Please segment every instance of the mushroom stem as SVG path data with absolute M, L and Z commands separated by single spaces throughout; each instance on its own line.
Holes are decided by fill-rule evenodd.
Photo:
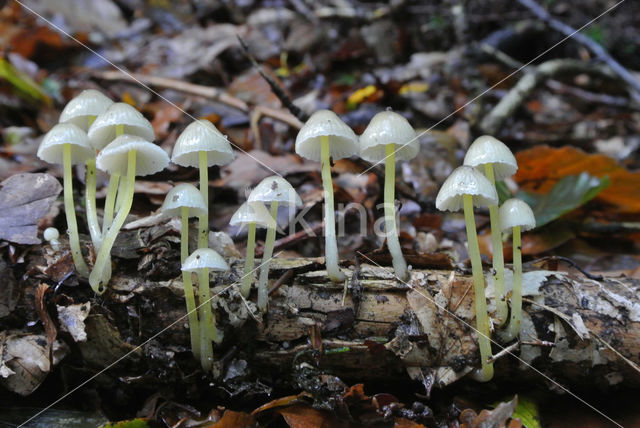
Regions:
M 86 162 L 85 193 L 85 199 L 87 222 L 93 246 L 95 251 L 98 251 L 102 240 L 102 232 L 97 218 L 96 197 L 96 159 L 94 158 Z
M 192 352 L 197 359 L 200 359 L 200 338 L 198 317 L 195 300 L 193 287 L 190 272 L 183 272 L 183 284 L 190 331 L 191 346 Z M 183 264 L 188 256 L 188 242 L 189 230 L 188 207 L 181 207 L 181 264 Z
M 327 273 L 332 282 L 341 282 L 346 279 L 346 275 L 339 269 L 338 262 L 338 253 L 335 229 L 334 204 L 333 187 L 330 166 L 330 149 L 328 136 L 321 136 L 321 172 L 324 191 L 325 207 L 324 223 L 325 229 L 325 258 Z
M 505 293 L 504 276 L 504 264 L 502 240 L 500 225 L 499 209 L 497 205 L 489 205 L 492 246 L 493 257 L 492 255 L 494 283 L 496 310 L 496 316 L 498 320 L 498 325 L 502 325 L 506 322 L 508 315 L 508 311 Z M 484 165 L 485 175 L 495 188 L 495 178 L 493 164 L 488 163 Z
M 277 223 L 276 223 L 275 227 L 267 229 L 266 239 L 262 259 L 259 277 L 257 306 L 261 312 L 265 312 L 268 304 L 268 279 L 269 267 L 273 252 L 276 233 Z M 270 208 L 270 213 L 274 220 L 277 221 L 278 203 L 277 201 L 272 201 Z
M 521 226 L 515 226 L 513 229 L 512 241 L 513 249 L 513 269 L 514 273 L 513 280 L 513 291 L 511 301 L 511 317 L 509 326 L 507 332 L 507 336 L 509 340 L 517 337 L 520 333 L 522 306 L 522 272 L 521 249 Z
M 395 202 L 395 144 L 391 143 L 386 145 L 384 201 L 384 209 L 387 246 L 392 257 L 392 262 L 396 276 L 402 281 L 406 281 L 409 276 L 406 262 L 403 256 L 401 247 L 399 241 L 398 232 L 396 223 Z
M 65 211 L 69 237 L 69 242 L 76 270 L 79 275 L 86 278 L 89 274 L 89 269 L 84 259 L 80 248 L 73 196 L 72 174 L 71 165 L 71 144 L 65 143 L 63 146 L 63 171 L 64 199 Z
M 120 175 L 116 173 L 111 175 L 108 186 L 104 209 L 102 232 L 105 236 L 111 225 L 113 220 L 114 209 L 116 201 L 116 195 L 119 187 Z M 116 138 L 124 133 L 124 125 L 115 125 L 115 134 Z
M 244 269 L 244 273 L 243 280 L 241 288 L 241 293 L 245 298 L 249 296 L 250 292 L 254 266 L 255 237 L 256 227 L 255 221 L 248 224 L 248 231 L 246 253 Z
M 473 207 L 473 200 L 471 195 L 465 194 L 463 197 L 463 204 L 468 244 L 468 251 L 471 262 L 474 287 L 476 318 L 476 326 L 478 333 L 478 338 L 482 368 L 476 379 L 482 381 L 489 381 L 493 376 L 493 364 L 488 362 L 492 353 L 491 349 L 489 320 L 487 310 L 484 288 L 484 279 L 475 223 Z
M 208 194 L 208 180 L 207 151 L 199 151 L 199 169 L 200 183 L 199 185 L 201 194 L 207 206 L 209 205 Z M 198 217 L 198 248 L 208 248 L 208 211 Z
M 211 305 L 211 298 L 209 284 L 209 268 L 203 268 L 199 270 L 198 277 L 199 305 L 201 323 L 199 327 L 200 329 L 200 359 L 203 370 L 210 371 L 213 366 L 213 355 L 212 340 L 214 340 L 213 332 L 215 328 L 214 320 L 212 316 Z
M 128 155 L 127 174 L 126 178 L 128 184 L 121 208 L 118 212 L 113 222 L 106 232 L 93 269 L 89 277 L 89 282 L 93 290 L 98 294 L 102 294 L 106 289 L 106 285 L 110 279 L 110 266 L 106 267 L 110 262 L 110 253 L 118 233 L 124 223 L 132 205 L 134 190 L 136 163 L 136 150 L 129 150 Z

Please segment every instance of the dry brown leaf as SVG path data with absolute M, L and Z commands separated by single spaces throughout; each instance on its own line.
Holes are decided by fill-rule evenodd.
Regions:
M 296 405 L 279 410 L 279 412 L 283 417 L 290 428 L 333 428 L 348 427 L 345 423 L 339 421 L 327 412 L 321 411 L 305 405 Z

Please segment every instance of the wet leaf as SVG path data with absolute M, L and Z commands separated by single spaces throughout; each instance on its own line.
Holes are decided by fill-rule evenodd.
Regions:
M 279 412 L 283 417 L 290 428 L 333 428 L 346 427 L 347 425 L 340 422 L 327 412 L 321 411 L 305 405 L 297 405 L 281 409 Z
M 558 181 L 548 193 L 544 195 L 538 195 L 533 193 L 523 192 L 518 193 L 518 197 L 526 202 L 532 207 L 536 220 L 536 227 L 540 227 L 583 205 L 598 195 L 604 189 L 610 185 L 609 177 L 605 176 L 599 179 L 583 172 L 579 175 L 565 177 Z
M 519 397 L 518 404 L 512 416 L 515 419 L 519 419 L 523 425 L 527 428 L 541 428 L 540 415 L 537 403 L 525 397 Z
M 496 406 L 494 410 L 482 410 L 478 416 L 474 420 L 473 426 L 478 428 L 485 427 L 502 427 L 506 426 L 507 421 L 511 418 L 516 408 L 518 399 L 516 395 L 513 400 L 501 403 Z
M 223 415 L 221 419 L 215 423 L 206 425 L 203 427 L 212 428 L 249 428 L 254 426 L 255 422 L 254 417 L 248 413 L 231 411 L 232 410 L 226 410 Z
M 41 242 L 37 235 L 37 223 L 39 219 L 45 216 L 62 190 L 60 183 L 51 175 L 42 173 L 34 174 L 25 173 L 12 176 L 0 183 L 0 233 L 0 239 L 2 239 L 20 244 L 37 244 Z

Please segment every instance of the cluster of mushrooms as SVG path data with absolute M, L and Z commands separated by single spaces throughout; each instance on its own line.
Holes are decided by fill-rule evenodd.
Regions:
M 229 164 L 235 156 L 228 140 L 209 120 L 195 120 L 177 137 L 170 160 L 163 149 L 152 142 L 155 138 L 152 126 L 142 114 L 128 104 L 115 102 L 96 90 L 85 90 L 66 105 L 57 124 L 45 136 L 36 154 L 44 161 L 63 165 L 64 199 L 70 248 L 78 275 L 86 278 L 97 295 L 104 293 L 111 277 L 111 248 L 132 207 L 135 177 L 157 173 L 167 167 L 170 161 L 180 166 L 199 168 L 199 189 L 188 183 L 178 184 L 169 191 L 161 208 L 164 215 L 181 218 L 181 264 L 192 351 L 206 371 L 213 367 L 213 343 L 220 343 L 223 335 L 217 328 L 212 310 L 209 272 L 230 269 L 223 257 L 209 247 L 209 223 L 208 166 Z M 409 160 L 417 155 L 419 147 L 415 131 L 404 117 L 391 111 L 378 112 L 359 138 L 333 111 L 321 110 L 313 114 L 297 135 L 295 149 L 298 155 L 320 163 L 325 203 L 325 255 L 327 274 L 333 282 L 343 282 L 347 276 L 340 270 L 335 228 L 331 160 L 357 155 L 370 162 L 385 163 L 384 210 L 386 238 L 396 276 L 403 282 L 409 279 L 409 270 L 402 254 L 397 231 L 394 193 L 396 160 Z M 436 202 L 438 209 L 455 211 L 464 208 L 476 296 L 484 296 L 484 281 L 473 217 L 473 205 L 489 205 L 492 230 L 513 230 L 514 266 L 514 287 L 508 333 L 512 338 L 519 334 L 521 295 L 520 231 L 536 226 L 531 210 L 521 201 L 510 199 L 499 210 L 495 182 L 516 172 L 515 158 L 506 146 L 491 137 L 480 137 L 470 148 L 463 166 L 456 169 L 443 185 Z M 256 228 L 266 228 L 266 239 L 257 287 L 257 308 L 263 312 L 267 310 L 269 263 L 273 253 L 279 207 L 299 207 L 303 202 L 290 184 L 279 175 L 265 179 L 254 188 L 230 220 L 231 225 L 244 227 L 248 229 L 244 273 L 239 290 L 244 299 L 250 296 L 253 277 Z M 85 200 L 87 224 L 96 258 L 90 271 L 80 247 L 73 198 L 71 165 L 85 164 Z M 475 298 L 482 364 L 479 379 L 488 380 L 492 375 L 489 325 L 485 298 Z M 507 316 L 501 233 L 493 233 L 497 318 L 503 324 Z M 96 168 L 110 174 L 101 223 L 96 205 Z M 198 218 L 197 249 L 189 253 L 189 217 Z M 59 247 L 56 234 L 48 230 L 46 238 Z M 194 291 L 192 274 L 197 278 L 198 292 Z

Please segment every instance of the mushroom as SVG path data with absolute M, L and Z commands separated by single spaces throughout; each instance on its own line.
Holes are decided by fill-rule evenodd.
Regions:
M 182 183 L 171 189 L 167 194 L 161 210 L 167 216 L 181 216 L 181 263 L 184 263 L 189 254 L 188 244 L 189 228 L 189 216 L 199 216 L 208 209 L 203 199 L 201 194 L 195 186 L 187 183 Z M 187 312 L 189 321 L 192 352 L 200 360 L 200 338 L 198 318 L 192 282 L 190 273 L 183 271 L 183 282 Z
M 109 173 L 113 176 L 117 174 L 125 177 L 126 188 L 122 200 L 122 205 L 118 211 L 113 222 L 106 232 L 93 269 L 89 277 L 89 282 L 94 291 L 99 294 L 103 293 L 110 278 L 110 269 L 105 267 L 110 263 L 110 252 L 116 237 L 131 209 L 134 193 L 135 177 L 153 174 L 166 168 L 169 162 L 169 157 L 160 147 L 140 137 L 131 135 L 121 135 L 103 149 L 98 155 L 96 161 L 97 168 Z
M 268 302 L 268 292 L 267 287 L 269 267 L 270 261 L 272 257 L 277 225 L 277 215 L 279 206 L 294 206 L 298 207 L 302 205 L 302 201 L 299 196 L 287 180 L 278 176 L 272 176 L 264 179 L 253 189 L 248 198 L 248 202 L 261 202 L 264 204 L 270 204 L 270 214 L 274 221 L 273 227 L 268 227 L 260 270 L 258 286 L 258 295 L 257 304 L 259 309 L 264 312 L 266 310 Z
M 436 208 L 442 211 L 458 211 L 463 207 L 468 241 L 468 250 L 471 261 L 474 286 L 476 318 L 476 322 L 482 367 L 480 372 L 476 372 L 476 380 L 487 381 L 493 377 L 493 364 L 488 361 L 491 356 L 490 329 L 484 289 L 484 280 L 473 210 L 474 206 L 485 206 L 496 205 L 498 200 L 497 192 L 491 182 L 479 172 L 470 166 L 460 166 L 453 171 L 443 184 L 436 198 Z
M 140 137 L 148 141 L 153 141 L 155 137 L 152 125 L 138 110 L 126 103 L 119 102 L 113 104 L 95 119 L 88 131 L 89 140 L 95 150 L 100 151 L 117 137 L 126 134 Z M 106 233 L 113 220 L 114 210 L 116 200 L 116 195 L 119 187 L 120 175 L 117 171 L 110 176 L 104 208 L 102 231 L 103 237 Z M 123 183 L 119 188 L 124 189 L 127 183 Z
M 509 325 L 505 335 L 507 340 L 511 340 L 519 335 L 520 331 L 522 307 L 522 271 L 521 248 L 521 230 L 525 231 L 535 228 L 536 222 L 533 212 L 528 204 L 519 199 L 513 198 L 504 202 L 500 209 L 500 229 L 504 232 L 512 230 L 513 262 L 513 291 L 511 299 L 511 315 Z
M 44 230 L 43 234 L 43 238 L 49 243 L 54 251 L 60 251 L 59 233 L 58 229 L 54 227 L 49 227 Z
M 211 300 L 209 284 L 209 270 L 224 271 L 229 269 L 228 265 L 222 257 L 215 251 L 209 248 L 201 248 L 194 251 L 190 256 L 186 258 L 182 265 L 182 271 L 189 273 L 197 272 L 198 276 L 200 295 L 200 311 L 205 315 L 201 320 L 204 325 L 200 326 L 201 341 L 200 342 L 200 357 L 202 368 L 207 371 L 211 370 L 213 365 L 213 352 L 211 338 L 209 335 L 209 330 L 206 326 L 211 326 L 215 331 L 215 322 L 211 312 Z M 222 340 L 221 334 L 220 336 L 212 338 L 218 342 Z
M 255 236 L 256 227 L 267 228 L 276 228 L 276 222 L 262 202 L 246 202 L 239 207 L 230 220 L 229 224 L 233 226 L 248 226 L 248 231 L 244 271 L 243 282 L 241 288 L 241 293 L 246 299 L 250 292 L 254 266 Z
M 80 248 L 73 196 L 72 177 L 71 166 L 84 163 L 96 155 L 89 143 L 87 135 L 82 129 L 70 123 L 57 124 L 45 135 L 37 151 L 37 156 L 44 161 L 54 164 L 62 164 L 63 172 L 64 203 L 71 251 L 75 266 L 79 275 L 85 277 L 89 276 L 89 269 L 84 259 Z
M 470 146 L 464 158 L 464 164 L 476 168 L 483 173 L 495 187 L 495 181 L 512 176 L 518 169 L 516 160 L 510 149 L 502 142 L 491 136 L 486 135 L 477 138 Z M 492 258 L 494 277 L 495 295 L 498 324 L 502 325 L 506 321 L 508 312 L 504 286 L 504 265 L 502 239 L 500 228 L 500 223 L 498 203 L 489 206 L 493 255 Z
M 396 221 L 395 198 L 394 194 L 395 188 L 395 176 L 396 160 L 409 160 L 415 157 L 419 150 L 419 146 L 414 129 L 403 116 L 391 111 L 384 111 L 375 115 L 359 139 L 360 145 L 360 157 L 370 162 L 385 162 L 384 213 L 387 246 L 392 257 L 392 261 L 395 273 L 403 281 L 408 280 L 409 274 L 399 241 Z
M 312 115 L 298 133 L 295 145 L 295 150 L 298 155 L 313 161 L 320 161 L 325 203 L 324 223 L 325 227 L 325 254 L 327 273 L 332 282 L 342 282 L 347 278 L 338 265 L 338 252 L 336 239 L 334 209 L 333 186 L 330 167 L 331 159 L 335 160 L 354 155 L 358 152 L 358 139 L 354 132 L 334 113 L 328 110 L 319 110 Z
M 99 91 L 92 89 L 88 89 L 83 91 L 66 105 L 61 114 L 59 120 L 60 123 L 72 123 L 87 132 L 97 116 L 101 114 L 109 108 L 114 102 Z M 98 251 L 102 238 L 102 234 L 97 217 L 96 200 L 96 174 L 95 155 L 86 161 L 85 192 L 85 199 L 87 222 L 92 241 L 95 251 Z

